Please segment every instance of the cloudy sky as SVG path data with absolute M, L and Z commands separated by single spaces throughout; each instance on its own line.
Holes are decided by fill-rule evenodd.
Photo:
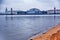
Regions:
M 60 8 L 60 4 L 59 6 L 60 0 L 0 0 L 0 11 L 4 11 L 6 7 L 7 7 L 9 11 L 11 7 L 12 8 L 15 10 L 27 10 L 33 8 L 37 8 L 41 10 L 44 10 L 53 9 L 54 5 L 56 8 Z

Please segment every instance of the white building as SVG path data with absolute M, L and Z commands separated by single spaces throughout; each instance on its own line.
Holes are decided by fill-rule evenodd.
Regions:
M 17 11 L 12 11 L 12 14 L 17 14 Z M 11 11 L 7 11 L 7 14 L 11 14 Z
M 47 13 L 50 14 L 54 13 L 54 10 L 48 10 Z M 58 9 L 56 10 L 55 11 L 56 14 L 60 13 L 60 9 Z
M 5 14 L 17 14 L 17 11 L 14 11 L 11 7 L 11 9 L 12 10 L 8 11 L 7 7 L 5 10 Z
M 59 9 L 53 8 L 55 9 L 49 10 L 48 9 L 47 14 L 52 14 L 57 13 L 55 14 L 60 14 L 60 9 Z

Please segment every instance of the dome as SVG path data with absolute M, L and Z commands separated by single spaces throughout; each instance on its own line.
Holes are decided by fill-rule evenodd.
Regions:
M 40 11 L 40 10 L 36 8 L 33 8 L 31 9 L 27 11 Z

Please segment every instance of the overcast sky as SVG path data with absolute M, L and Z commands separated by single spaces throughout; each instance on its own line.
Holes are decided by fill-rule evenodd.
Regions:
M 0 0 L 0 11 L 4 11 L 6 7 L 7 7 L 9 11 L 11 7 L 12 8 L 15 10 L 27 10 L 33 8 L 37 8 L 41 10 L 44 10 L 53 9 L 54 5 L 56 8 L 60 8 L 60 4 L 59 6 L 60 0 Z

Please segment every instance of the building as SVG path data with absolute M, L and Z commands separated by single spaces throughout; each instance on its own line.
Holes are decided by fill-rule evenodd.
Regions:
M 42 11 L 42 14 L 47 14 L 47 11 Z
M 27 14 L 26 11 L 17 11 L 17 15 L 26 15 Z
M 60 14 L 60 9 L 53 8 L 55 9 L 49 10 L 46 12 L 49 14 Z
M 12 15 L 16 15 L 17 13 L 17 11 L 12 11 L 12 14 L 11 11 L 8 11 L 7 13 Z
M 5 14 L 10 15 L 21 15 L 19 14 L 23 15 L 24 14 L 25 16 L 26 12 L 26 11 L 14 10 L 13 11 L 12 7 L 10 11 L 8 11 L 7 7 L 5 10 Z
M 40 14 L 41 14 L 41 11 L 40 10 L 36 8 L 33 8 L 29 10 L 28 9 L 27 14 L 37 14 L 35 15 Z
M 8 11 L 7 7 L 5 10 L 5 14 L 10 15 L 17 14 L 17 11 L 14 11 L 11 7 L 11 9 L 12 10 Z

